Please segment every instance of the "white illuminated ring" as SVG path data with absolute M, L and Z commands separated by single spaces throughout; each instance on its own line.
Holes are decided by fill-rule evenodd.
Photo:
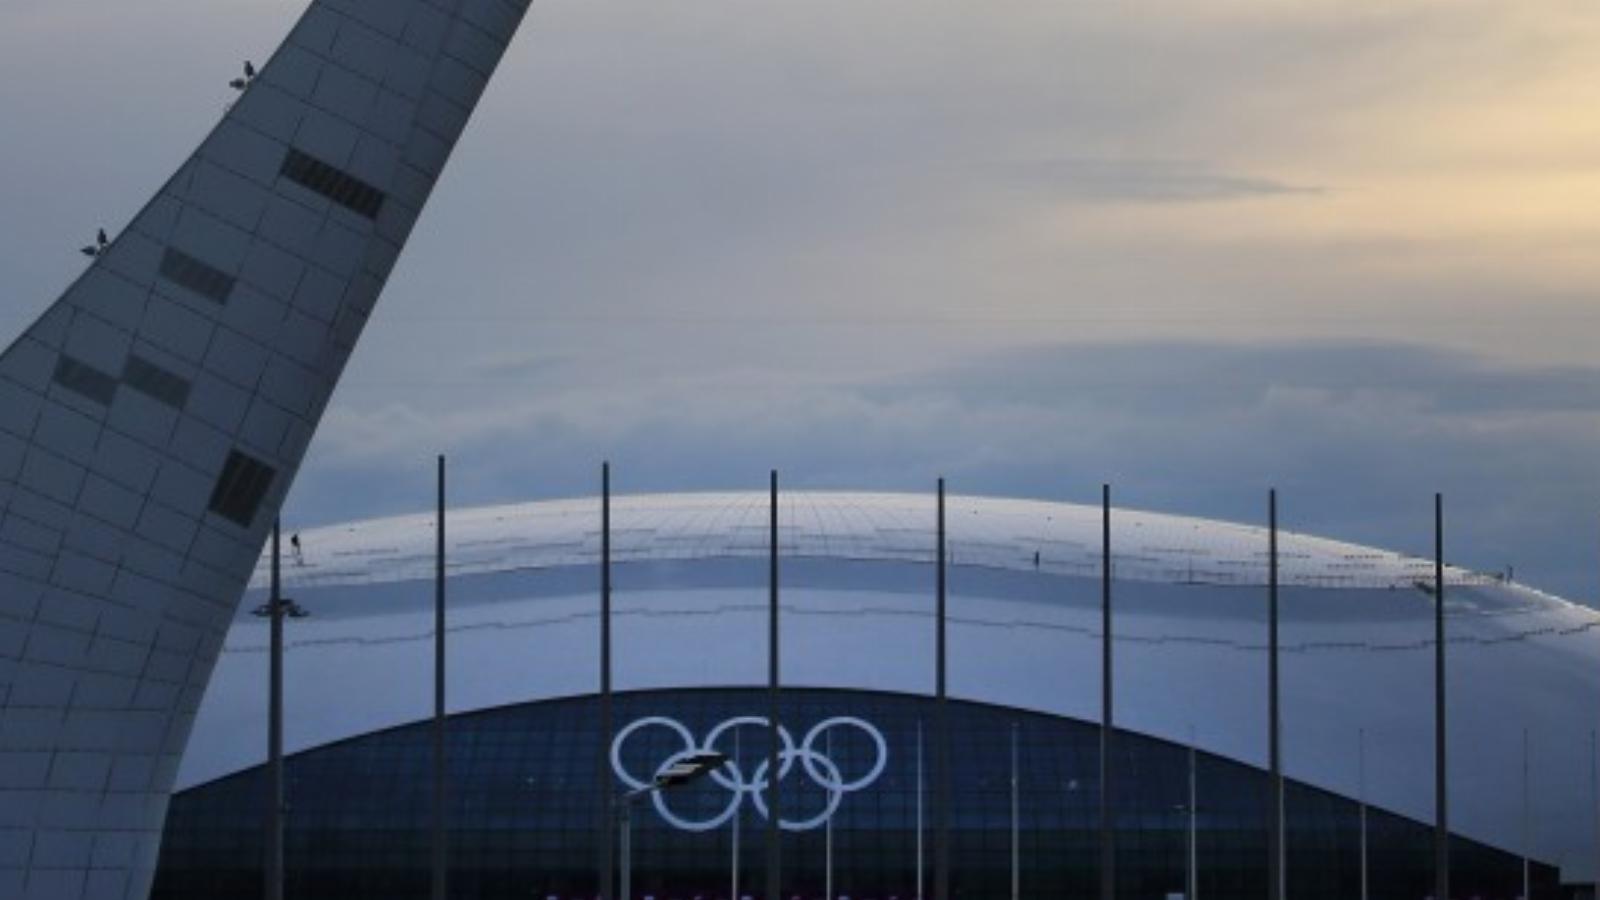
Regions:
M 813 727 L 807 734 L 802 746 L 801 761 L 809 776 L 826 790 L 835 793 L 849 793 L 857 791 L 871 784 L 880 776 L 888 761 L 888 749 L 883 735 L 874 727 L 865 721 L 855 717 L 841 716 L 827 719 Z M 815 741 L 830 729 L 838 726 L 848 726 L 863 731 L 875 744 L 877 753 L 874 766 L 863 776 L 851 782 L 842 782 L 842 775 L 827 757 L 814 752 Z M 817 759 L 827 762 L 833 777 L 826 779 L 812 767 Z M 786 772 L 780 768 L 780 780 Z
M 708 751 L 716 751 L 717 740 L 724 734 L 738 727 L 746 725 L 769 729 L 769 719 L 761 716 L 745 715 L 726 720 L 709 731 L 701 748 Z M 787 776 L 792 766 L 795 749 L 792 736 L 780 722 L 777 730 L 780 746 L 779 781 Z M 752 790 L 764 790 L 764 767 L 760 777 L 753 776 L 752 781 L 747 784 L 740 778 L 730 779 L 719 769 L 712 770 L 710 776 L 722 787 L 737 792 Z M 733 753 L 724 753 L 731 761 Z
M 851 716 L 832 717 L 813 726 L 797 748 L 789 731 L 779 725 L 778 778 L 780 782 L 791 773 L 797 758 L 805 774 L 828 795 L 824 808 L 819 814 L 803 820 L 779 819 L 779 826 L 786 831 L 807 831 L 822 826 L 837 812 L 846 794 L 864 789 L 879 778 L 888 763 L 888 744 L 879 730 L 864 720 Z M 696 742 L 688 727 L 673 719 L 656 715 L 635 720 L 616 734 L 609 752 L 615 776 L 631 789 L 642 790 L 655 784 L 655 778 L 677 763 L 698 753 L 718 752 L 716 745 L 727 733 L 741 726 L 770 728 L 768 718 L 748 715 L 730 718 L 710 730 L 703 742 Z M 654 791 L 651 800 L 664 821 L 684 831 L 705 832 L 721 827 L 735 816 L 747 794 L 763 819 L 770 816 L 765 796 L 771 759 L 763 759 L 747 780 L 737 762 L 730 757 L 722 766 L 709 772 L 713 782 L 729 792 L 729 802 L 720 812 L 708 819 L 685 819 L 668 808 L 664 791 Z M 817 748 L 817 741 L 835 727 L 849 727 L 863 732 L 877 748 L 873 766 L 863 775 L 847 782 L 837 764 Z M 621 757 L 622 746 L 635 733 L 647 727 L 663 727 L 675 734 L 683 746 L 662 761 L 650 778 L 641 778 L 625 769 Z
M 787 831 L 808 831 L 825 824 L 837 810 L 843 799 L 843 791 L 831 789 L 824 783 L 824 789 L 827 793 L 827 800 L 823 810 L 813 818 L 797 821 L 779 818 L 779 827 Z M 760 787 L 750 792 L 754 807 L 763 818 L 769 818 L 769 809 L 766 803 L 765 782 L 769 761 L 764 759 L 754 772 L 752 782 Z M 812 760 L 813 755 L 831 774 L 830 783 L 838 783 L 841 775 L 836 765 L 825 756 L 802 750 L 805 768 L 809 774 L 817 763 Z M 823 779 L 817 779 L 821 784 Z
M 686 820 L 670 810 L 666 803 L 667 792 L 658 790 L 652 793 L 652 800 L 659 815 L 665 820 L 682 830 L 694 832 L 712 831 L 720 827 L 738 813 L 742 800 L 742 793 L 738 791 L 730 791 L 728 804 L 713 818 L 705 820 Z M 700 752 L 698 748 L 681 751 L 670 756 L 663 763 L 659 771 L 664 771 L 675 764 Z M 723 764 L 723 768 L 731 768 L 737 776 L 739 770 L 735 761 L 729 759 Z
M 634 732 L 649 726 L 661 726 L 673 731 L 681 738 L 686 750 L 695 748 L 694 739 L 691 732 L 679 722 L 669 718 L 657 716 L 642 718 L 633 722 L 618 732 L 613 741 L 610 754 L 613 769 L 618 778 L 631 788 L 637 790 L 646 788 L 653 783 L 653 779 L 639 779 L 630 774 L 621 763 L 620 753 L 622 745 Z

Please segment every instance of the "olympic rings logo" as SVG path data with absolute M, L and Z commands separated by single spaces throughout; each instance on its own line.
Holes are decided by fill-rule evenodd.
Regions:
M 736 816 L 747 795 L 762 818 L 770 817 L 765 794 L 770 761 L 766 758 L 746 777 L 731 752 L 731 746 L 718 747 L 735 728 L 747 726 L 769 729 L 769 719 L 758 716 L 734 716 L 709 730 L 703 742 L 697 742 L 688 728 L 672 718 L 653 716 L 635 720 L 616 734 L 609 753 L 615 775 L 631 789 L 643 789 L 653 784 L 654 776 L 693 754 L 716 750 L 729 756 L 727 763 L 709 773 L 709 778 L 729 793 L 729 801 L 716 815 L 704 820 L 684 819 L 666 806 L 665 791 L 654 791 L 651 796 L 658 814 L 670 824 L 684 831 L 703 832 L 718 829 Z M 780 817 L 778 826 L 787 831 L 807 831 L 822 826 L 836 813 L 845 795 L 861 790 L 876 781 L 888 763 L 887 741 L 876 727 L 859 718 L 843 716 L 826 719 L 810 729 L 797 747 L 788 730 L 779 724 L 779 783 L 792 772 L 797 760 L 805 774 L 827 794 L 823 811 L 809 818 L 797 820 Z M 832 728 L 855 728 L 873 742 L 876 752 L 873 766 L 861 777 L 846 781 L 839 766 L 816 746 Z M 667 729 L 681 740 L 682 748 L 668 756 L 647 779 L 628 772 L 622 761 L 622 747 L 635 733 L 650 727 Z

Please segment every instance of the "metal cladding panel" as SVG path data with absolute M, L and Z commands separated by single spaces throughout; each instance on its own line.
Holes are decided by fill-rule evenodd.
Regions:
M 1561 865 L 1569 881 L 1591 877 L 1594 833 L 1589 774 L 1591 699 L 1600 692 L 1596 613 L 1521 587 L 1452 568 L 1449 606 L 1453 831 L 1520 853 L 1522 729 L 1530 731 L 1534 856 Z M 1432 816 L 1432 598 L 1413 584 L 1413 559 L 1365 548 L 1286 534 L 1281 545 L 1295 556 L 1283 595 L 1285 762 L 1288 776 L 1427 822 Z M 1256 528 L 1118 510 L 1117 657 L 1118 726 L 1263 766 L 1266 760 L 1266 601 Z M 1095 721 L 1099 714 L 1099 583 L 1094 571 L 1079 571 L 1077 553 L 1096 538 L 1098 510 L 1059 504 L 951 497 L 950 693 L 952 697 Z M 313 614 L 289 628 L 287 659 L 288 747 L 300 750 L 427 718 L 431 711 L 431 526 L 425 515 L 301 532 L 304 557 L 285 566 L 292 593 Z M 449 709 L 455 713 L 596 692 L 598 684 L 598 501 L 592 499 L 451 512 Z M 930 694 L 934 688 L 930 497 L 795 493 L 783 499 L 783 680 L 789 685 Z M 765 495 L 676 495 L 615 501 L 615 684 L 618 690 L 765 684 Z M 179 786 L 189 787 L 262 763 L 265 744 L 265 628 L 252 618 L 236 621 L 182 765 Z
M 198 150 L 72 286 L 0 358 L 0 852 L 0 897 L 142 899 L 149 891 L 168 797 L 200 698 L 263 541 L 373 303 L 475 103 L 527 7 L 526 0 L 317 0 Z M 71 844 L 82 853 L 50 852 Z

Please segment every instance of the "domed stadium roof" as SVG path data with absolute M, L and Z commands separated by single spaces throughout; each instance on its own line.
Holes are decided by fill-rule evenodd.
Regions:
M 946 498 L 950 564 L 1079 576 L 1098 573 L 1101 563 L 1101 510 L 1098 506 L 1008 498 L 953 496 Z M 779 554 L 785 558 L 932 562 L 935 551 L 935 497 L 931 494 L 788 491 L 779 495 Z M 618 563 L 716 558 L 756 558 L 768 554 L 768 495 L 760 492 L 706 493 L 617 496 L 612 501 L 612 559 Z M 1113 567 L 1117 579 L 1173 583 L 1266 584 L 1268 555 L 1266 527 L 1116 508 L 1112 514 Z M 594 564 L 600 553 L 600 513 L 598 497 L 448 510 L 447 554 L 452 575 Z M 313 586 L 374 583 L 430 577 L 435 563 L 432 513 L 367 520 L 301 531 L 304 564 L 287 571 L 286 584 Z M 1280 530 L 1279 551 L 1281 584 L 1334 588 L 1410 587 L 1434 579 L 1432 560 Z M 1449 584 L 1484 584 L 1499 578 L 1450 567 L 1446 575 Z M 265 587 L 267 559 L 263 557 L 251 587 Z
M 1285 770 L 1290 777 L 1427 823 L 1432 809 L 1432 762 L 1433 561 L 1285 531 L 1280 534 Z M 1532 833 L 1537 858 L 1560 863 L 1568 880 L 1589 877 L 1595 828 L 1588 785 L 1593 701 L 1600 693 L 1600 615 L 1493 575 L 1446 569 L 1452 830 L 1504 850 L 1520 848 L 1524 732 L 1530 748 Z M 1118 727 L 1256 765 L 1265 765 L 1267 532 L 1260 527 L 1116 508 L 1112 520 Z M 947 497 L 951 697 L 1093 722 L 1099 715 L 1101 509 L 1093 506 L 1016 499 Z M 301 530 L 284 546 L 283 589 L 312 613 L 287 627 L 288 747 L 294 752 L 425 719 L 430 713 L 435 525 L 431 512 Z M 791 491 L 779 495 L 784 685 L 926 695 L 932 692 L 936 500 L 932 494 Z M 594 497 L 448 511 L 449 711 L 459 713 L 592 694 L 598 690 L 600 502 Z M 765 683 L 769 507 L 766 492 L 618 496 L 612 502 L 616 684 L 618 691 L 754 686 Z M 264 559 L 227 639 L 179 773 L 179 787 L 193 786 L 260 764 L 264 738 L 265 626 L 249 614 L 267 588 Z

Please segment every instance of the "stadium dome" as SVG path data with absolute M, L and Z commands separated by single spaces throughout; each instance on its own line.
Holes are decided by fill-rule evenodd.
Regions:
M 634 815 L 636 894 L 664 899 L 761 894 L 766 736 L 768 498 L 763 492 L 619 496 L 612 504 L 615 729 L 608 737 L 598 727 L 600 501 L 590 498 L 451 511 L 447 527 L 452 896 L 593 897 L 600 840 L 616 827 L 595 788 L 642 785 L 675 752 L 710 746 L 735 758 L 719 777 L 642 805 Z M 783 876 L 786 897 L 916 898 L 931 873 L 934 823 L 935 501 L 933 495 L 793 492 L 780 496 Z M 1100 665 L 1100 508 L 1061 503 L 959 496 L 947 499 L 952 896 L 1027 897 L 1089 895 L 1096 880 Z M 1122 897 L 1183 894 L 1191 827 L 1201 896 L 1242 897 L 1265 893 L 1267 531 L 1257 527 L 1128 510 L 1113 511 L 1118 865 Z M 293 897 L 427 895 L 434 521 L 431 513 L 304 530 L 283 561 L 285 592 L 311 613 L 287 624 L 288 879 Z M 1432 561 L 1309 536 L 1279 534 L 1289 896 L 1354 898 L 1365 865 L 1376 897 L 1424 897 L 1431 884 L 1433 641 Z M 1527 856 L 1539 897 L 1594 878 L 1593 702 L 1600 673 L 1594 612 L 1492 575 L 1446 569 L 1452 876 L 1463 897 L 1517 897 Z M 265 599 L 265 560 L 230 630 L 179 769 L 154 896 L 181 899 L 252 890 L 260 876 L 261 783 L 266 743 L 267 626 L 248 612 Z

